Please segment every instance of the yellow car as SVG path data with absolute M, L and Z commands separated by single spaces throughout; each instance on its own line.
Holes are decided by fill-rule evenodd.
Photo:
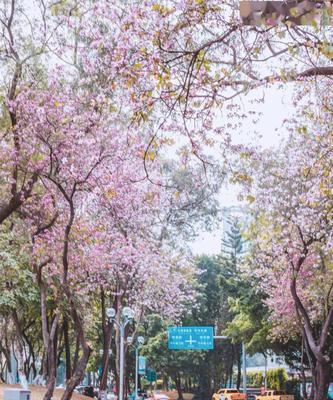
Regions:
M 233 389 L 229 388 L 231 389 L 221 389 L 216 392 L 218 393 L 214 393 L 212 397 L 212 400 L 246 400 L 246 394 L 240 393 L 237 389 Z
M 263 395 L 256 396 L 256 400 L 294 400 L 294 396 L 285 394 L 286 393 L 282 391 L 268 390 L 270 391 L 265 391 Z

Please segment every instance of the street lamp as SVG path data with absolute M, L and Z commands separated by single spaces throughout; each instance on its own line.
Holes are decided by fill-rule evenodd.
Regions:
M 144 338 L 143 336 L 139 336 L 138 335 L 136 344 L 137 345 L 133 344 L 133 337 L 129 336 L 131 337 L 127 337 L 127 343 L 135 348 L 135 400 L 139 399 L 138 398 L 138 388 L 139 368 L 139 350 L 144 343 Z
M 134 317 L 134 311 L 129 307 L 124 307 L 122 310 L 122 317 L 119 323 L 116 318 L 117 311 L 113 308 L 109 308 L 105 311 L 108 318 L 109 323 L 114 322 L 117 326 L 119 330 L 120 334 L 120 356 L 119 391 L 119 400 L 124 400 L 124 360 L 125 352 L 124 354 L 125 340 L 125 329 L 128 324 L 133 321 Z

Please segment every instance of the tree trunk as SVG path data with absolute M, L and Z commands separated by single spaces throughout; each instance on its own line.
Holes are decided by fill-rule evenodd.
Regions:
M 44 284 L 40 280 L 39 284 L 40 290 L 41 305 L 42 325 L 42 329 L 44 346 L 46 354 L 46 362 L 43 367 L 47 366 L 47 380 L 46 384 L 47 388 L 46 392 L 44 395 L 43 400 L 49 400 L 52 398 L 56 382 L 56 371 L 57 365 L 55 344 L 55 340 L 58 323 L 59 319 L 59 315 L 56 313 L 51 324 L 51 327 L 49 331 L 46 304 L 46 288 Z M 43 371 L 45 375 L 46 371 Z
M 64 291 L 68 300 L 70 308 L 71 315 L 74 325 L 74 329 L 77 333 L 77 339 L 81 346 L 82 350 L 82 355 L 78 361 L 73 375 L 66 385 L 65 391 L 61 399 L 62 400 L 69 400 L 72 396 L 73 392 L 77 385 L 79 385 L 83 378 L 89 358 L 91 351 L 90 346 L 86 338 L 84 328 L 84 322 L 82 318 L 78 312 L 69 286 L 65 279 L 65 284 Z
M 23 389 L 28 390 L 28 382 L 26 377 L 25 370 L 24 365 L 25 367 L 24 358 L 24 340 L 22 335 L 22 331 L 21 324 L 18 317 L 16 310 L 14 309 L 12 312 L 12 317 L 14 322 L 16 333 L 16 339 L 17 337 L 16 344 L 17 356 L 19 380 L 21 385 Z
M 45 394 L 44 395 L 43 400 L 48 400 L 52 399 L 55 386 L 56 382 L 56 362 L 54 354 L 54 348 L 52 343 L 49 347 L 48 356 L 48 364 L 49 368 L 48 377 L 46 384 L 47 389 Z
M 69 381 L 67 381 L 66 388 L 61 400 L 68 400 L 71 398 L 75 388 L 79 385 L 82 380 L 84 376 L 85 371 L 89 358 L 91 350 L 89 346 L 88 345 L 83 349 L 83 353 L 79 361 L 78 361 L 76 369 L 73 375 Z
M 328 388 L 330 381 L 330 365 L 329 361 L 323 360 L 319 361 L 317 361 L 315 369 L 314 392 L 314 399 L 317 400 L 326 400 L 327 398 L 327 394 Z
M 28 336 L 23 330 L 22 333 L 24 339 L 28 346 L 30 355 L 32 359 L 31 363 L 28 366 L 28 370 L 26 375 L 28 380 L 29 374 L 30 376 L 30 371 L 32 371 L 32 379 L 35 379 L 37 374 L 36 363 L 36 357 L 32 342 L 31 341 Z
M 6 326 L 4 327 L 5 331 L 5 341 L 4 345 L 0 344 L 0 350 L 3 354 L 5 358 L 5 364 L 7 368 L 7 376 L 6 383 L 12 384 L 15 383 L 14 380 L 12 372 L 11 357 L 10 352 L 10 348 L 8 347 L 8 343 Z
M 107 387 L 107 382 L 109 362 L 110 357 L 109 356 L 109 351 L 111 343 L 111 326 L 108 322 L 106 316 L 105 298 L 105 294 L 103 288 L 101 288 L 101 311 L 103 340 L 103 344 L 102 367 L 102 372 L 100 382 L 100 388 L 99 397 L 100 399 L 105 398 Z
M 75 350 L 74 354 L 73 363 L 71 374 L 72 375 L 73 375 L 77 367 L 77 365 L 79 357 L 80 343 L 78 335 L 76 338 Z
M 22 389 L 27 390 L 28 390 L 28 383 L 25 372 L 24 365 L 24 349 L 20 339 L 18 339 L 17 342 L 17 354 L 18 368 L 19 382 L 22 387 Z
M 322 323 L 318 334 L 317 330 L 313 326 L 307 310 L 306 309 L 297 293 L 296 284 L 296 278 L 293 278 L 290 284 L 290 288 L 298 318 L 302 331 L 303 338 L 305 343 L 308 348 L 309 360 L 311 364 L 314 364 L 314 371 L 312 368 L 313 382 L 313 398 L 316 400 L 326 400 L 327 396 L 327 391 L 330 379 L 330 361 L 329 356 L 325 352 L 325 348 L 328 344 L 330 330 L 333 323 L 333 307 L 329 308 L 327 311 L 326 317 Z M 298 273 L 307 253 L 307 250 L 304 250 L 304 254 L 298 262 L 298 267 L 296 270 Z M 310 399 L 312 400 L 312 393 Z
M 70 312 L 74 327 L 74 330 L 77 334 L 77 338 L 78 342 L 81 346 L 82 354 L 76 366 L 71 379 L 67 382 L 65 391 L 62 397 L 62 400 L 69 400 L 71 397 L 75 388 L 83 379 L 84 375 L 91 351 L 90 346 L 86 338 L 84 327 L 84 321 L 77 308 L 73 294 L 72 294 L 70 285 L 68 281 L 69 265 L 69 260 L 68 253 L 69 255 L 70 232 L 74 222 L 75 212 L 73 201 L 73 196 L 75 192 L 75 184 L 71 196 L 67 197 L 63 188 L 59 182 L 58 187 L 61 190 L 69 204 L 70 210 L 70 217 L 66 226 L 64 234 L 63 250 L 62 254 L 63 272 L 63 280 L 62 278 L 63 289 L 69 305 Z
M 66 315 L 64 315 L 63 318 L 63 330 L 64 338 L 65 354 L 66 374 L 66 380 L 70 379 L 72 375 L 71 364 L 71 353 L 70 349 L 69 332 L 68 320 Z
M 301 353 L 301 370 L 300 368 L 301 381 L 303 397 L 304 400 L 308 400 L 308 398 L 306 390 L 306 380 L 304 364 L 304 338 L 302 338 Z M 265 388 L 266 390 L 266 386 L 265 384 Z
M 184 400 L 181 386 L 181 380 L 180 375 L 178 372 L 175 377 L 176 388 L 178 393 L 178 400 Z

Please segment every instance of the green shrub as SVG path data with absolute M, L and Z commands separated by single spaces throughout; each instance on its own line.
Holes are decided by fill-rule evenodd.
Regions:
M 256 387 L 260 387 L 263 385 L 263 381 L 264 381 L 262 372 L 258 371 L 260 372 L 249 372 L 247 375 L 247 382 L 249 386 Z
M 286 383 L 288 379 L 288 376 L 284 368 L 277 368 L 275 369 L 271 369 L 267 371 L 267 385 L 269 389 L 276 390 L 286 390 Z

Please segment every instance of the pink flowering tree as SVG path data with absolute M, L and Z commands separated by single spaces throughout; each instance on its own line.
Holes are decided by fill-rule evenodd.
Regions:
M 57 345 L 56 333 L 62 316 L 64 326 L 70 322 L 76 333 L 76 339 L 82 355 L 75 365 L 73 373 L 69 378 L 63 398 L 67 399 L 82 379 L 92 348 L 87 335 L 89 313 L 84 315 L 83 310 L 89 308 L 89 300 L 99 289 L 102 297 L 102 317 L 105 322 L 105 292 L 109 292 L 118 311 L 125 304 L 129 304 L 136 309 L 138 320 L 147 312 L 159 310 L 170 317 L 178 316 L 185 302 L 193 298 L 190 284 L 193 273 L 188 259 L 182 252 L 171 245 L 169 234 L 169 226 L 181 233 L 181 225 L 188 226 L 196 209 L 208 205 L 208 194 L 199 187 L 202 178 L 197 172 L 194 183 L 180 184 L 179 179 L 173 178 L 174 187 L 162 183 L 168 179 L 162 173 L 166 169 L 151 156 L 144 166 L 143 162 L 146 140 L 144 133 L 128 130 L 114 120 L 107 107 L 89 91 L 81 88 L 76 91 L 64 84 L 62 70 L 57 68 L 57 75 L 50 84 L 52 91 L 29 89 L 21 92 L 13 105 L 26 119 L 20 119 L 18 126 L 25 140 L 34 140 L 33 157 L 40 169 L 37 192 L 26 201 L 22 209 L 26 217 L 31 237 L 31 265 L 39 284 L 44 346 L 47 353 L 46 365 L 48 389 L 44 399 L 50 398 L 54 388 L 56 373 L 56 360 L 54 356 Z M 51 322 L 47 316 L 47 292 L 54 300 Z M 104 348 L 109 344 L 111 331 L 108 326 Z M 145 167 L 150 169 L 149 180 L 146 175 Z M 197 196 L 190 192 L 193 188 L 197 189 Z M 178 228 L 174 221 L 179 221 Z
M 275 334 L 286 338 L 291 334 L 302 334 L 313 377 L 313 388 L 312 399 L 325 399 L 330 376 L 332 362 L 330 348 L 332 344 L 333 315 L 332 224 L 333 199 L 330 187 L 332 176 L 332 136 L 330 128 L 331 118 L 328 108 L 331 102 L 324 94 L 322 100 L 313 106 L 321 107 L 321 113 L 312 112 L 311 106 L 296 119 L 291 125 L 292 133 L 286 142 L 281 145 L 278 152 L 269 150 L 258 153 L 246 153 L 252 160 L 252 166 L 249 171 L 252 175 L 242 175 L 249 189 L 245 194 L 252 205 L 254 217 L 253 227 L 254 241 L 249 264 L 261 282 L 261 288 L 268 296 L 267 303 L 271 311 L 271 317 L 275 325 Z

